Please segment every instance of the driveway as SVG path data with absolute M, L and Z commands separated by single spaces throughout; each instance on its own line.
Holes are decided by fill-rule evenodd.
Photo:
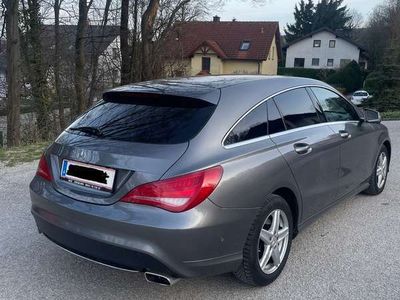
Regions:
M 391 169 L 385 191 L 377 197 L 359 195 L 352 199 L 340 203 L 328 211 L 314 223 L 301 232 L 292 244 L 292 250 L 283 273 L 272 285 L 262 288 L 254 288 L 239 284 L 230 274 L 206 278 L 182 280 L 170 288 L 147 283 L 141 273 L 130 273 L 116 270 L 92 263 L 64 252 L 37 232 L 30 210 L 28 185 L 35 172 L 37 162 L 10 168 L 0 167 L 0 299 L 154 299 L 268 299 L 400 299 L 400 121 L 385 123 L 389 128 L 393 145 L 393 151 Z

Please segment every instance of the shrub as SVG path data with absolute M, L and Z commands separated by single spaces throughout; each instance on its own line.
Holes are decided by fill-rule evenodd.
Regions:
M 399 111 L 400 105 L 400 78 L 398 74 L 400 73 L 400 65 L 382 65 L 379 71 L 373 72 L 369 74 L 365 82 L 365 86 L 366 90 L 370 92 L 374 96 L 366 101 L 365 106 L 372 107 L 382 112 Z
M 338 71 L 327 78 L 326 82 L 345 89 L 346 93 L 350 93 L 355 91 L 361 88 L 364 80 L 364 75 L 360 68 L 359 64 L 355 61 L 352 61 L 343 68 Z
M 370 73 L 367 77 L 365 81 L 364 87 L 370 94 L 375 95 L 376 95 L 381 91 L 382 87 L 387 79 L 387 76 L 381 71 L 375 71 Z

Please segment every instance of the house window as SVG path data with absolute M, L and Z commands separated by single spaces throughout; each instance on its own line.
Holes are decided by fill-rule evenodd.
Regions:
M 327 62 L 327 66 L 329 67 L 333 67 L 334 61 L 334 59 L 328 59 Z
M 329 48 L 335 48 L 336 42 L 335 40 L 330 40 L 329 43 Z
M 317 47 L 317 48 L 321 47 L 321 40 L 314 40 L 313 43 L 313 47 Z
M 319 58 L 312 58 L 312 66 L 319 66 L 319 60 L 320 62 Z
M 247 51 L 250 47 L 250 41 L 242 41 L 240 46 L 240 50 L 243 51 Z
M 210 72 L 210 57 L 202 57 L 202 71 L 205 71 Z
M 297 67 L 304 68 L 305 59 L 303 58 L 295 58 L 294 61 L 294 67 Z

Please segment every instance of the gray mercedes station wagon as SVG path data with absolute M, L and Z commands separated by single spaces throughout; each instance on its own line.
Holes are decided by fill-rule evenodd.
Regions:
M 340 200 L 363 192 L 374 195 L 381 193 L 385 186 L 391 154 L 391 145 L 387 128 L 381 124 L 379 112 L 358 109 L 327 84 L 312 79 L 271 76 L 207 76 L 195 78 L 151 81 L 121 87 L 104 93 L 102 100 L 72 123 L 45 152 L 40 161 L 37 173 L 30 185 L 33 215 L 39 230 L 50 240 L 69 252 L 99 263 L 124 270 L 143 272 L 148 281 L 170 286 L 180 278 L 211 275 L 232 272 L 242 281 L 252 285 L 267 285 L 279 276 L 288 258 L 292 240 L 300 230 L 322 212 Z

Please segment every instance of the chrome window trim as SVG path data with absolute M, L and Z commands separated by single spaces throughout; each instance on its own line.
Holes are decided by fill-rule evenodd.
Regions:
M 301 127 L 296 128 L 283 131 L 269 135 L 267 135 L 256 138 L 251 139 L 236 143 L 224 146 L 224 148 L 229 149 L 249 144 L 254 143 L 276 137 L 308 129 L 321 127 L 324 126 L 336 125 L 340 124 L 353 123 L 359 123 L 359 121 L 353 120 L 349 120 L 347 121 L 341 121 L 327 122 L 319 123 Z
M 301 127 L 296 128 L 283 131 L 269 135 L 267 135 L 256 138 L 251 139 L 236 143 L 224 146 L 225 149 L 229 149 L 234 148 L 245 145 L 250 144 L 280 136 L 304 130 L 326 126 L 342 124 L 351 123 L 359 123 L 359 121 L 353 120 L 350 120 L 346 121 L 341 121 L 327 122 L 319 123 Z
M 294 132 L 301 131 L 305 129 L 316 128 L 321 127 L 326 125 L 327 126 L 340 124 L 353 123 L 358 123 L 359 121 L 352 120 L 349 120 L 345 121 L 340 121 L 326 122 L 315 124 L 310 125 L 296 128 L 284 131 L 283 131 L 269 135 L 270 138 L 272 138 L 284 135 L 289 133 L 289 134 Z
M 257 138 L 253 138 L 248 140 L 246 140 L 239 142 L 233 144 L 225 145 L 224 146 L 225 149 L 229 149 L 245 145 L 258 142 L 264 140 L 266 140 L 270 138 L 270 135 L 265 135 Z
M 293 90 L 301 88 L 310 88 L 314 87 L 321 88 L 328 90 L 336 94 L 349 103 L 354 107 L 352 103 L 347 100 L 343 95 L 339 93 L 331 87 L 327 86 L 317 85 L 318 84 L 312 85 L 303 85 L 292 87 L 282 90 L 267 97 L 262 100 L 256 104 L 252 107 L 246 112 L 232 125 L 228 131 L 224 136 L 220 144 L 226 149 L 230 149 L 241 146 L 257 142 L 268 139 L 271 137 L 275 137 L 280 135 L 305 129 L 309 128 L 316 127 L 328 124 L 337 124 L 351 122 L 359 122 L 359 120 L 336 121 L 332 122 L 324 122 L 320 123 L 292 129 L 282 131 L 271 135 L 267 135 L 247 140 L 227 145 L 224 144 L 226 139 L 231 132 L 241 120 L 242 120 L 250 113 L 259 106 L 271 99 L 283 93 Z

